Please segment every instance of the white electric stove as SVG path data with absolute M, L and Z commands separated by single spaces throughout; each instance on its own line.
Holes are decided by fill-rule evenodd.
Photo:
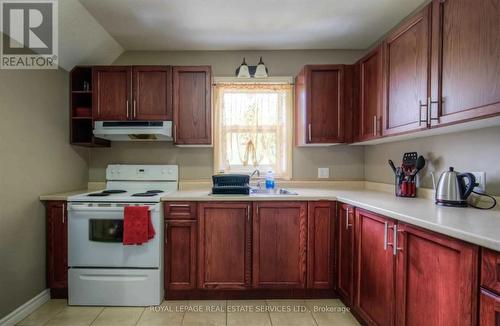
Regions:
M 108 165 L 106 172 L 106 190 L 68 197 L 68 273 L 69 291 L 68 304 L 73 305 L 134 306 L 159 305 L 164 298 L 163 285 L 163 210 L 160 200 L 164 194 L 178 190 L 178 167 L 173 165 Z M 141 245 L 123 245 L 123 208 L 130 205 L 145 206 L 149 208 L 154 229 L 156 233 L 154 238 Z

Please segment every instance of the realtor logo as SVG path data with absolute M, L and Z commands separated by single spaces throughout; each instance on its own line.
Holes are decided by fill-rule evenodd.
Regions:
M 29 1 L 11 0 L 1 0 L 0 5 L 2 26 L 0 69 L 57 69 L 58 65 L 58 47 L 57 0 L 33 0 Z

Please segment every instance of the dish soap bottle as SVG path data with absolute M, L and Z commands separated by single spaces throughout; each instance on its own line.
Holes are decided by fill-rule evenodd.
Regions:
M 266 189 L 274 189 L 275 185 L 275 183 L 274 174 L 272 170 L 268 170 L 266 175 L 266 179 L 265 186 L 266 184 Z

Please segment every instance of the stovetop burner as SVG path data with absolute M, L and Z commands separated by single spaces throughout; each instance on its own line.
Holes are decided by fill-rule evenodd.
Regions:
M 109 193 L 102 192 L 98 193 L 91 193 L 86 196 L 95 197 L 103 197 L 108 196 L 111 194 Z
M 165 192 L 162 190 L 149 190 L 145 192 L 148 193 L 154 193 L 156 194 Z
M 132 194 L 133 197 L 150 197 L 158 195 L 156 194 L 158 193 L 150 192 L 143 192 L 145 193 L 140 193 Z
M 102 191 L 102 193 L 113 194 L 125 193 L 127 192 L 126 190 L 114 189 L 109 189 L 111 190 L 106 190 Z

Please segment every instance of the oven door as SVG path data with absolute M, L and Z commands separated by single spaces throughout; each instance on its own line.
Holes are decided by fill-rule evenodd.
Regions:
M 141 245 L 123 245 L 122 241 L 123 235 L 123 228 L 124 208 L 127 204 L 91 203 L 68 203 L 68 241 L 69 245 L 68 256 L 68 267 L 129 268 L 159 268 L 161 261 L 161 246 L 162 230 L 161 207 L 160 203 L 152 204 L 139 204 L 149 206 L 152 222 L 156 233 L 153 239 Z

